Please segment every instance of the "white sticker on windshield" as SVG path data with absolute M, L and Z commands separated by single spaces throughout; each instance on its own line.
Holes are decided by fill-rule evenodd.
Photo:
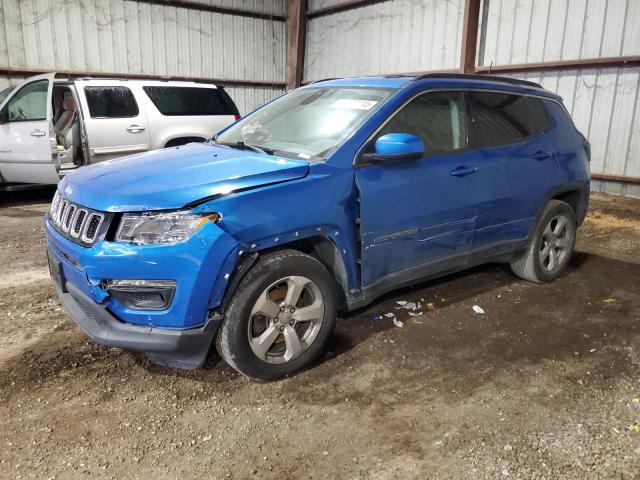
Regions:
M 334 102 L 330 107 L 333 108 L 341 108 L 350 109 L 365 110 L 369 110 L 375 106 L 379 102 L 370 100 L 348 99 L 341 99 Z

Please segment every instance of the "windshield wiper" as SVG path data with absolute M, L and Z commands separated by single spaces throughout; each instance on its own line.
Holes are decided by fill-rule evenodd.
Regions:
M 215 144 L 229 147 L 233 148 L 237 148 L 245 150 L 251 150 L 255 152 L 269 155 L 273 155 L 274 150 L 266 147 L 262 147 L 248 144 L 242 141 L 234 142 L 236 143 L 230 142 L 221 142 L 215 141 Z

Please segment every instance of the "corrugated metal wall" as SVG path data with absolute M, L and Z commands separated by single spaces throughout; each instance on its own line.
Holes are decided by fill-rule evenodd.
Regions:
M 482 25 L 478 53 L 478 65 L 498 65 L 528 63 L 547 61 L 620 56 L 638 54 L 640 43 L 640 1 L 636 0 L 484 0 Z
M 399 73 L 457 68 L 459 62 L 464 0 L 393 0 L 310 19 L 307 26 L 308 30 L 305 57 L 305 82 L 328 77 Z M 310 3 L 310 10 L 339 3 L 327 0 L 315 0 Z
M 478 51 L 478 65 L 498 65 L 619 56 L 640 54 L 640 0 L 484 0 L 482 25 Z M 592 172 L 634 177 L 640 177 L 640 106 L 638 100 L 640 85 L 640 68 L 604 68 L 596 69 L 511 75 L 541 83 L 544 87 L 561 95 L 578 128 L 588 137 L 592 144 Z M 594 189 L 627 195 L 640 196 L 640 186 L 611 182 L 594 182 Z
M 311 18 L 308 24 L 305 79 L 310 80 L 336 76 L 363 75 L 458 68 L 464 0 L 391 0 L 372 5 Z M 477 57 L 477 65 L 503 65 L 628 55 L 640 55 L 640 0 L 483 0 Z M 640 68 L 606 68 L 591 70 L 520 74 L 511 75 L 542 83 L 544 87 L 556 92 L 562 96 L 578 127 L 592 142 L 592 172 L 635 177 L 640 176 Z M 592 188 L 640 197 L 640 186 L 594 181 Z M 309 11 L 340 4 L 345 0 L 309 0 Z
M 0 5 L 0 69 L 40 69 L 56 71 L 122 73 L 215 78 L 283 83 L 285 68 L 285 24 L 281 21 L 247 17 L 127 0 L 1 0 Z M 281 93 L 283 88 L 234 87 L 233 92 L 237 105 L 243 113 L 254 108 L 263 101 Z M 284 15 L 284 0 L 259 1 L 243 0 L 198 1 L 203 4 L 228 6 Z M 9 83 L 5 77 L 0 83 Z

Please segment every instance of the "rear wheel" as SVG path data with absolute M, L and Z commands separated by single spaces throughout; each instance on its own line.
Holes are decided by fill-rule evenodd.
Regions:
M 538 283 L 546 283 L 554 280 L 562 274 L 572 255 L 576 237 L 577 223 L 574 210 L 566 203 L 558 200 L 551 200 L 548 204 L 540 218 L 524 256 L 510 265 L 516 275 L 526 280 Z
M 262 257 L 242 280 L 225 313 L 225 319 L 218 333 L 216 344 L 218 351 L 228 364 L 241 373 L 256 380 L 274 380 L 291 375 L 307 367 L 321 352 L 335 326 L 336 308 L 336 292 L 335 281 L 321 263 L 309 256 L 295 250 L 286 250 Z

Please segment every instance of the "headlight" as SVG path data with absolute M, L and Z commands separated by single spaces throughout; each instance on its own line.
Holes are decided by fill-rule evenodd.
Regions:
M 116 235 L 116 241 L 148 245 L 181 242 L 186 240 L 196 231 L 208 221 L 218 222 L 221 218 L 219 214 L 201 215 L 193 214 L 187 211 L 179 211 L 177 212 L 130 214 L 124 214 L 120 222 Z

